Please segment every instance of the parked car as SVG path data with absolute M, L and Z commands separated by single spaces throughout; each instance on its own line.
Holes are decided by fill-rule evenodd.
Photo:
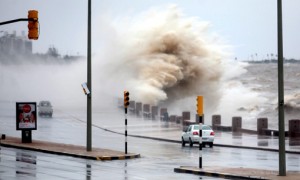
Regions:
M 182 146 L 185 146 L 185 143 L 189 143 L 190 147 L 192 147 L 194 143 L 199 143 L 199 125 L 197 124 L 192 124 L 194 125 L 189 125 L 184 131 L 182 134 L 181 141 L 182 139 Z M 214 141 L 214 136 L 215 134 L 211 127 L 207 125 L 202 125 L 202 143 L 204 148 L 206 144 L 210 146 L 212 149 Z
M 38 115 L 41 116 L 47 116 L 52 117 L 53 111 L 53 109 L 50 101 L 40 101 L 38 105 Z

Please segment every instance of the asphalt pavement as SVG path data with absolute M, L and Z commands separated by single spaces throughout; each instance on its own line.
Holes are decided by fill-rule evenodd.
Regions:
M 126 154 L 123 152 L 114 150 L 98 148 L 93 148 L 92 151 L 87 151 L 85 147 L 76 145 L 50 142 L 49 141 L 33 140 L 32 143 L 22 143 L 22 138 L 12 137 L 7 137 L 1 140 L 1 146 L 10 147 L 35 151 L 54 154 L 71 156 L 81 158 L 96 160 L 120 160 L 138 158 L 141 156 L 137 153 L 130 153 Z M 203 168 L 199 168 L 194 166 L 181 166 L 174 168 L 174 172 L 179 173 L 185 173 L 203 176 L 215 177 L 229 179 L 279 179 L 277 180 L 286 179 L 295 179 L 300 178 L 300 172 L 287 172 L 287 176 L 278 176 L 278 172 L 276 171 L 258 169 L 248 168 L 233 168 L 214 166 L 204 166 Z M 170 139 L 156 138 L 145 136 L 139 136 L 139 138 L 145 138 L 163 141 L 170 141 Z M 175 141 L 171 141 L 172 143 L 177 142 Z
M 70 138 L 67 142 L 71 142 L 71 144 L 65 144 L 66 140 L 57 138 L 57 142 L 52 142 L 51 139 L 58 137 L 69 137 L 58 133 L 64 133 L 63 129 L 69 128 L 68 132 L 73 133 L 69 126 L 77 127 L 83 125 L 80 123 L 85 123 L 85 113 L 79 113 L 77 114 L 73 112 L 72 115 L 65 113 L 61 113 L 51 120 L 40 119 L 45 122 L 38 129 L 38 130 L 33 137 L 32 143 L 22 143 L 19 134 L 12 131 L 5 131 L 10 133 L 6 136 L 6 140 L 1 140 L 1 145 L 4 146 L 56 154 L 68 155 L 82 158 L 98 160 L 120 160 L 125 159 L 138 158 L 143 155 L 136 152 L 125 154 L 121 151 L 107 149 L 93 148 L 93 152 L 87 152 L 83 144 L 83 140 Z M 225 178 L 254 179 L 300 179 L 299 171 L 288 171 L 286 176 L 277 176 L 278 171 L 250 168 L 223 167 L 209 165 L 211 166 L 205 166 L 201 169 L 194 166 L 186 166 L 174 167 L 174 171 L 180 173 L 188 173 Z M 129 117 L 128 134 L 134 137 L 145 138 L 176 143 L 180 142 L 179 138 L 180 138 L 182 126 L 175 123 L 162 122 L 158 120 L 153 121 L 148 119 Z M 245 148 L 262 149 L 268 151 L 277 151 L 278 147 L 278 138 L 273 136 L 261 136 L 245 134 L 235 134 L 228 132 L 216 132 L 215 143 L 216 146 L 222 146 L 232 148 Z M 94 114 L 94 119 L 101 119 L 101 122 L 96 120 L 93 124 L 93 128 L 98 128 L 113 133 L 124 134 L 124 127 L 118 117 L 117 118 L 109 113 L 98 112 Z M 300 151 L 300 146 L 290 146 L 288 138 L 286 141 L 286 148 L 288 153 L 293 153 L 298 154 Z M 8 129 L 13 129 L 15 124 L 4 120 L 4 123 Z M 75 121 L 68 123 L 66 120 L 66 124 L 62 123 L 61 122 L 72 117 Z M 56 129 L 56 132 L 48 131 L 52 129 Z M 51 128 L 45 128 L 45 126 L 50 126 Z M 48 138 L 50 134 L 52 138 Z

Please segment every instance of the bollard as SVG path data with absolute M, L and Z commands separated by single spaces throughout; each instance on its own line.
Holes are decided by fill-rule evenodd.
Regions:
M 142 107 L 142 103 L 140 102 L 136 102 L 136 110 L 135 108 L 136 112 L 136 116 L 140 117 L 141 115 Z
M 182 112 L 182 119 L 185 120 L 191 120 L 190 117 L 190 112 L 189 111 L 186 111 Z
M 178 124 L 182 124 L 182 116 L 176 116 L 176 123 Z
M 292 146 L 299 146 L 300 144 L 300 120 L 298 119 L 292 119 L 294 120 L 289 120 L 289 133 L 288 131 L 289 139 L 289 145 Z
M 5 140 L 6 139 L 6 135 L 4 134 L 2 134 L 0 138 L 0 151 L 1 149 L 1 140 Z
M 257 131 L 258 135 L 266 135 L 266 133 L 265 129 L 268 129 L 268 118 L 258 118 L 257 121 Z
M 221 125 L 221 115 L 213 115 L 212 118 L 212 127 L 215 131 L 216 130 L 218 129 L 218 125 Z
M 300 138 L 300 120 L 298 119 L 291 119 L 293 120 L 289 120 L 289 137 L 292 138 Z
M 170 115 L 170 122 L 176 122 L 176 115 Z
M 144 104 L 143 107 L 143 117 L 146 118 L 150 118 L 150 105 L 148 104 Z
M 169 120 L 169 116 L 168 112 L 165 112 L 163 115 L 163 121 L 164 121 L 168 122 Z
M 164 120 L 164 115 L 167 111 L 167 108 L 161 108 L 160 111 L 160 120 Z
M 129 101 L 129 105 L 128 109 L 130 113 L 131 114 L 135 114 L 135 101 Z
M 232 131 L 235 132 L 240 132 L 240 131 L 242 127 L 242 117 L 232 117 Z
M 151 112 L 152 120 L 153 120 L 157 119 L 158 113 L 158 106 L 152 106 L 151 108 Z

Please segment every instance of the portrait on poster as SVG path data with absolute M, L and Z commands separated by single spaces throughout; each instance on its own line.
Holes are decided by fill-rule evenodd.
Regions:
M 36 111 L 37 107 L 36 106 L 36 102 L 17 102 L 16 105 L 16 129 L 19 130 L 36 130 L 37 128 L 37 120 Z

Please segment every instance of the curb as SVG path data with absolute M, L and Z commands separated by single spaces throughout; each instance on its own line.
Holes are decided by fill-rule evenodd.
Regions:
M 103 160 L 101 161 L 110 160 L 121 160 L 130 159 L 139 158 L 141 157 L 140 154 L 136 154 L 134 155 L 117 156 L 106 156 L 96 157 L 96 160 Z
M 37 148 L 20 146 L 1 142 L 0 146 L 11 148 L 14 148 L 28 150 L 35 151 L 39 152 L 52 154 L 69 156 L 74 157 L 86 159 L 95 160 L 107 161 L 110 160 L 121 160 L 138 158 L 142 157 L 139 155 L 141 154 L 133 154 L 121 156 L 97 156 L 78 154 L 70 153 L 66 152 L 62 152 L 50 150 L 43 149 Z
M 245 149 L 254 150 L 268 151 L 273 152 L 279 152 L 279 150 L 278 149 L 264 148 L 257 147 L 245 146 L 230 145 L 222 144 L 215 144 L 214 142 L 214 146 L 220 147 L 231 148 Z M 154 137 L 145 136 L 137 135 L 132 135 L 128 134 L 128 136 L 137 138 L 152 139 L 150 140 L 162 141 L 172 143 L 179 143 L 180 145 L 181 141 L 180 140 L 176 140 L 166 139 Z M 287 150 L 284 152 L 291 154 L 300 154 L 300 151 L 297 151 Z M 110 131 L 110 132 L 117 133 L 117 132 Z
M 174 172 L 179 173 L 185 173 L 197 175 L 213 177 L 229 179 L 234 179 L 251 180 L 269 180 L 265 178 L 264 177 L 250 176 L 244 176 L 231 174 L 215 172 L 206 171 L 198 169 L 189 169 L 181 167 L 179 168 L 174 168 Z
M 273 152 L 279 152 L 279 150 L 278 149 L 266 148 L 257 147 L 245 146 L 230 145 L 224 144 L 218 144 L 214 143 L 214 146 L 220 147 L 231 148 L 247 149 L 254 150 L 268 151 Z M 162 138 L 139 135 L 129 134 L 127 136 L 131 137 L 147 139 L 159 141 L 162 141 L 172 143 L 181 143 L 181 141 L 179 140 L 166 139 Z M 117 134 L 124 135 L 124 133 L 118 132 L 105 128 L 95 125 L 92 126 L 96 127 L 102 129 L 102 130 Z M 285 152 L 287 153 L 294 154 L 300 154 L 300 151 L 286 150 Z

